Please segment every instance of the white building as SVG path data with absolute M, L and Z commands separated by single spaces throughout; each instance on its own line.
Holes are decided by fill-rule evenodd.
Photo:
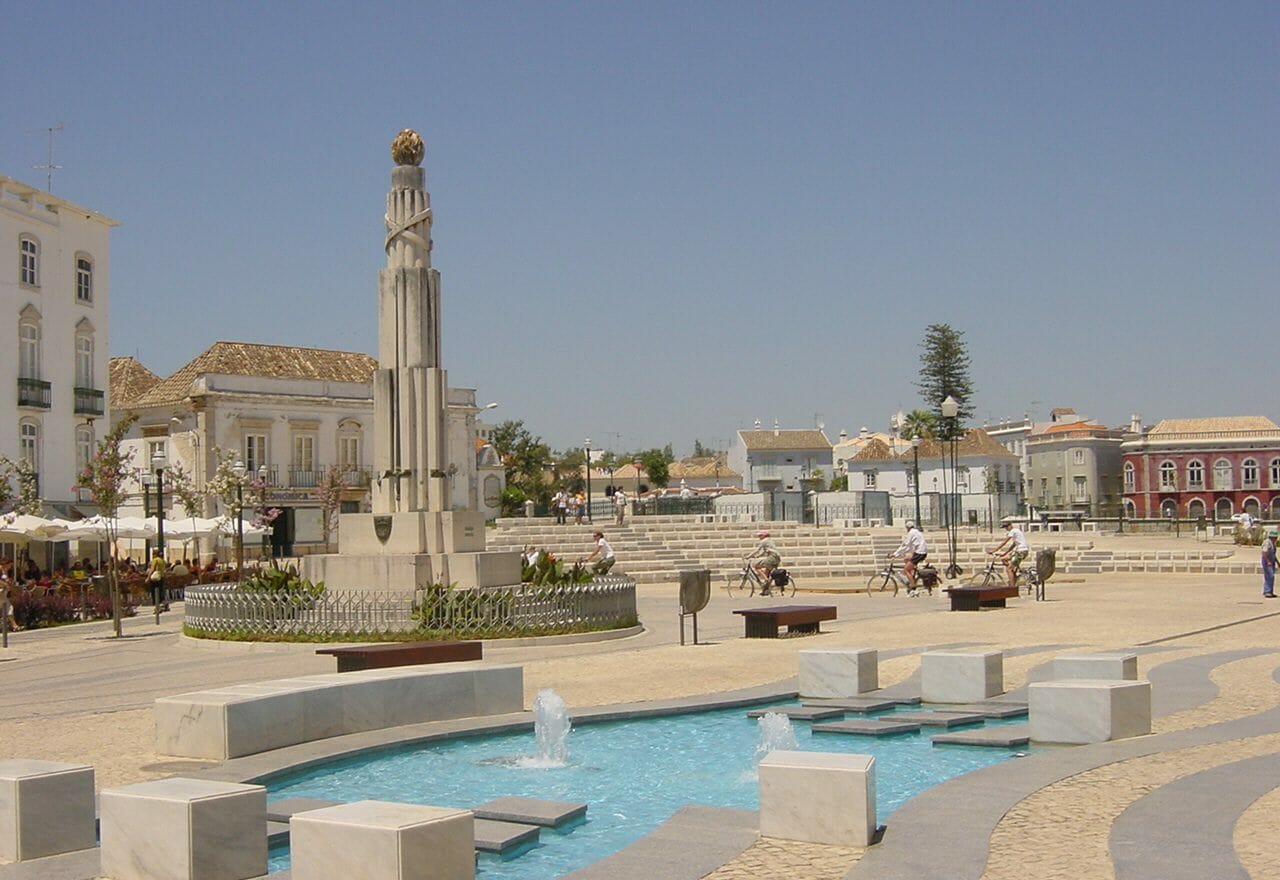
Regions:
M 342 493 L 341 512 L 367 512 L 372 474 L 373 403 L 372 378 L 378 361 L 364 353 L 219 341 L 163 381 L 129 357 L 112 359 L 113 398 L 112 425 L 132 411 L 140 416 L 125 440 L 140 467 L 159 452 L 192 475 L 196 490 L 204 490 L 217 469 L 215 449 L 230 451 L 252 473 L 264 475 L 268 484 L 267 503 L 283 512 L 273 521 L 272 550 L 281 556 L 323 550 L 322 514 L 317 487 L 331 464 L 341 468 L 349 487 Z M 448 455 L 453 509 L 472 508 L 496 517 L 504 473 L 490 447 L 477 444 L 475 390 L 451 388 L 448 392 Z M 123 513 L 141 514 L 142 488 L 131 485 L 132 503 Z M 203 515 L 221 513 L 214 499 L 208 497 Z M 171 517 L 177 504 L 166 494 L 165 507 Z
M 82 464 L 92 454 L 101 425 L 94 423 L 107 412 L 109 268 L 109 232 L 118 221 L 6 177 L 0 177 L 0 241 L 5 242 L 5 257 L 0 260 L 0 304 L 15 330 L 8 344 L 0 345 L 0 379 L 15 391 L 7 416 L 0 420 L 0 454 L 31 463 L 39 477 L 39 489 L 51 513 L 67 517 L 75 506 L 90 514 L 93 509 L 77 503 L 72 490 Z

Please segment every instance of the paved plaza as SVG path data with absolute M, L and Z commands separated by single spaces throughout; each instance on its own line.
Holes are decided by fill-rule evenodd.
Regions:
M 641 584 L 637 601 L 644 632 L 624 639 L 550 644 L 487 644 L 484 663 L 523 663 L 527 707 L 540 688 L 553 687 L 573 709 L 711 696 L 728 691 L 794 692 L 798 651 L 818 647 L 869 647 L 881 651 L 880 686 L 908 684 L 920 669 L 920 651 L 945 645 L 1003 649 L 1005 690 L 1024 688 L 1059 653 L 1124 649 L 1139 653 L 1139 675 L 1153 682 L 1153 731 L 1150 736 L 1055 751 L 1051 760 L 1011 761 L 928 791 L 889 817 L 882 842 L 866 851 L 750 838 L 693 875 L 719 878 L 1035 878 L 1280 877 L 1280 840 L 1269 831 L 1280 810 L 1280 602 L 1265 602 L 1257 576 L 1123 573 L 1054 579 L 1044 603 L 1020 597 L 1004 609 L 952 614 L 943 598 L 856 594 L 848 580 L 812 583 L 793 600 L 836 605 L 839 616 L 814 637 L 747 641 L 734 609 L 765 600 L 731 599 L 717 582 L 709 607 L 699 616 L 700 645 L 679 645 L 676 584 Z M 151 705 L 157 697 L 229 684 L 330 672 L 334 660 L 314 654 L 318 646 L 195 642 L 180 635 L 180 605 L 157 625 L 146 614 L 127 621 L 123 640 L 112 639 L 108 622 L 14 634 L 0 657 L 0 732 L 5 756 L 88 763 L 96 768 L 98 788 L 213 769 L 210 763 L 155 754 Z M 1188 538 L 1103 537 L 1099 545 L 1185 548 Z M 0 878 L 37 876 L 3 865 Z M 1239 548 L 1240 559 L 1254 560 L 1256 548 Z

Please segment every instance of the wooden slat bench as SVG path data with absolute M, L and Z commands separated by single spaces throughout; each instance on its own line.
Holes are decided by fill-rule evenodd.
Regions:
M 819 622 L 825 620 L 834 620 L 837 616 L 835 606 L 813 605 L 790 605 L 737 610 L 732 613 L 743 615 L 745 623 L 745 638 L 778 638 L 779 627 L 786 625 L 788 634 L 801 633 L 820 633 Z
M 985 607 L 1006 607 L 1006 599 L 1019 597 L 1018 588 L 1005 585 L 982 587 L 974 586 L 952 587 L 948 588 L 951 600 L 951 611 L 978 611 Z
M 384 643 L 369 645 L 320 649 L 315 652 L 321 655 L 332 655 L 337 658 L 338 672 L 357 671 L 367 669 L 482 659 L 482 641 L 422 641 L 412 642 Z

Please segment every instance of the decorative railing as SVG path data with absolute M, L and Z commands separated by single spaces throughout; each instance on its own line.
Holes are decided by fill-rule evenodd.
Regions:
M 85 415 L 100 416 L 104 414 L 104 392 L 96 389 L 76 386 L 74 390 L 74 414 L 79 415 Z
M 51 408 L 51 383 L 43 380 L 21 377 L 17 378 L 18 405 L 46 409 Z
M 295 488 L 313 488 L 320 484 L 324 474 L 324 469 L 291 467 L 288 472 L 289 476 L 289 486 Z
M 185 601 L 185 627 L 194 634 L 214 638 L 274 638 L 279 640 L 420 633 L 425 638 L 504 638 L 616 629 L 637 623 L 635 582 L 624 576 L 603 576 L 585 584 L 535 587 L 527 584 L 469 589 L 432 587 L 415 590 L 325 590 L 321 593 L 248 591 L 230 583 L 187 587 Z

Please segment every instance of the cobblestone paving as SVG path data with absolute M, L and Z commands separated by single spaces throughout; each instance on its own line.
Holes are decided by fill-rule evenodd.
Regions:
M 706 876 L 703 880 L 840 880 L 860 858 L 862 849 L 820 845 L 768 838 L 763 838 L 736 859 Z
M 1280 733 L 1259 737 L 1194 747 L 1117 762 L 1064 779 L 1029 796 L 1006 814 L 992 834 L 989 861 L 982 880 L 1023 880 L 1027 877 L 1111 880 L 1114 875 L 1108 844 L 1112 822 L 1130 805 L 1161 786 L 1207 767 L 1280 751 Z M 1280 689 L 1271 676 L 1278 662 L 1273 653 L 1224 665 L 1211 676 L 1222 694 L 1205 706 L 1170 716 L 1153 725 L 1157 733 L 1244 717 L 1276 703 Z M 1250 856 L 1261 867 L 1277 864 L 1279 846 L 1257 846 Z M 1256 878 L 1280 876 L 1279 872 L 1250 872 Z

